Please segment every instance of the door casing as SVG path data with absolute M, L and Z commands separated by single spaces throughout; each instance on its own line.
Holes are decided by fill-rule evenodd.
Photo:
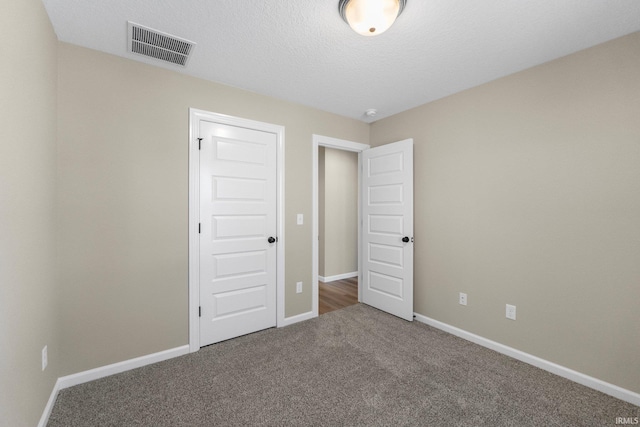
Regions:
M 285 281 L 284 258 L 285 249 L 284 218 L 284 147 L 285 130 L 283 126 L 256 121 L 190 108 L 189 113 L 189 266 L 189 299 L 188 303 L 189 323 L 189 346 L 190 352 L 198 351 L 200 347 L 199 302 L 200 283 L 199 278 L 199 240 L 198 225 L 200 221 L 199 195 L 200 191 L 199 184 L 200 174 L 198 141 L 199 133 L 199 125 L 201 120 L 258 130 L 275 134 L 277 139 L 276 194 L 276 219 L 278 240 L 276 260 L 276 323 L 277 327 L 285 325 L 284 286 Z

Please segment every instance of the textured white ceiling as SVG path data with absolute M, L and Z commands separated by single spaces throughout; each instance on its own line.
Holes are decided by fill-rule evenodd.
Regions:
M 62 41 L 137 60 L 209 80 L 314 107 L 341 115 L 370 122 L 621 36 L 640 30 L 640 0 L 408 0 L 405 10 L 390 30 L 376 37 L 360 37 L 343 22 L 338 13 L 338 0 L 43 0 L 58 37 Z M 127 53 L 126 32 L 127 20 L 196 42 L 197 46 L 187 67 L 183 68 Z M 378 109 L 378 115 L 374 119 L 364 116 L 365 109 Z

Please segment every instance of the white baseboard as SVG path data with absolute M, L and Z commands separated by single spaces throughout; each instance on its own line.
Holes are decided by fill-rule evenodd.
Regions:
M 60 389 L 59 384 L 60 380 L 59 378 L 56 382 L 45 407 L 37 426 L 40 427 L 46 427 L 58 394 Z
M 183 346 L 120 362 L 59 378 L 57 383 L 60 383 L 60 390 L 94 380 L 158 362 L 184 355 L 189 353 L 189 345 Z
M 319 281 L 325 283 L 349 278 L 358 276 L 358 271 L 347 273 L 331 276 L 318 276 Z
M 617 398 L 635 405 L 640 406 L 640 394 L 609 383 L 535 356 L 477 335 L 447 324 L 419 314 L 414 313 L 416 320 L 464 339 L 529 364 L 567 379 Z
M 311 319 L 318 316 L 314 315 L 313 311 L 308 311 L 310 312 L 303 313 L 298 315 L 285 318 L 277 325 L 278 328 L 286 326 L 303 321 Z
M 184 355 L 189 353 L 189 344 L 179 347 L 124 361 L 101 367 L 66 376 L 58 378 L 37 427 L 45 427 L 51 414 L 58 392 L 63 389 L 119 373 Z

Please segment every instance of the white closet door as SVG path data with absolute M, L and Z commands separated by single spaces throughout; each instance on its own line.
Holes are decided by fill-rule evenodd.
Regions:
M 276 190 L 277 137 L 272 133 L 205 121 L 200 121 L 200 130 L 200 347 L 210 344 L 271 327 L 276 326 Z

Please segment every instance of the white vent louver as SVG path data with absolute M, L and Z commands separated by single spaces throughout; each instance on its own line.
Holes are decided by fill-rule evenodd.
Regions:
M 140 25 L 129 21 L 128 24 L 128 48 L 130 52 L 161 60 L 182 66 L 186 65 L 196 44 L 190 41 L 146 27 Z

